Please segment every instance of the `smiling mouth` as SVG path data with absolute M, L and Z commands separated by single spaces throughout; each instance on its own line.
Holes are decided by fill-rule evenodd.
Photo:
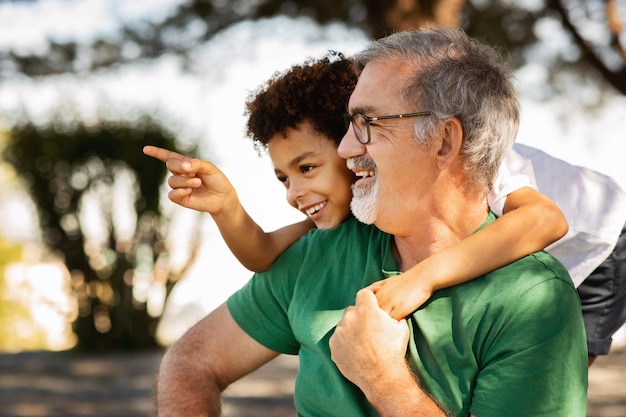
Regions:
M 355 175 L 358 177 L 363 178 L 374 177 L 375 175 L 375 171 L 373 170 L 364 170 L 362 171 L 355 171 Z
M 327 205 L 327 201 L 323 201 L 325 202 L 319 203 L 317 204 L 304 210 L 305 213 L 309 216 L 311 216 L 317 213 L 318 212 Z
M 356 176 L 360 179 L 364 179 L 374 177 L 376 176 L 376 168 L 374 164 L 371 160 L 361 157 L 355 157 L 347 160 L 347 165 L 348 169 L 352 170 Z

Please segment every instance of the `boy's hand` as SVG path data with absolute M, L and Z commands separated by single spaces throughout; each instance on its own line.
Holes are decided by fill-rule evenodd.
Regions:
M 420 280 L 405 274 L 401 274 L 373 283 L 368 287 L 375 295 L 381 309 L 385 311 L 394 319 L 400 320 L 411 314 L 432 296 L 433 290 L 429 283 L 424 280 Z
M 234 204 L 238 204 L 238 198 L 233 186 L 228 179 L 216 166 L 209 162 L 195 158 L 191 158 L 165 149 L 152 146 L 144 146 L 143 153 L 166 163 L 167 169 L 173 174 L 167 181 L 172 190 L 167 194 L 170 200 L 184 207 L 206 212 L 215 215 L 225 210 L 229 210 Z

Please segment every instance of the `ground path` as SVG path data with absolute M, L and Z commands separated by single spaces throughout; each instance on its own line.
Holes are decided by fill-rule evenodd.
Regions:
M 150 417 L 152 408 L 151 396 L 153 379 L 162 351 L 140 353 L 88 356 L 65 353 L 39 352 L 0 355 L 0 417 Z M 293 379 L 297 370 L 297 360 L 292 357 L 281 357 L 230 387 L 225 396 L 224 417 L 279 417 L 294 416 L 292 397 Z M 607 356 L 599 358 L 591 369 L 590 378 L 588 417 L 626 417 L 626 347 L 620 347 Z

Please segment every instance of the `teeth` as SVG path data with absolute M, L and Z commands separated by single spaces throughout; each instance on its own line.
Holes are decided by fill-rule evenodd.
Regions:
M 355 173 L 356 176 L 361 177 L 373 177 L 375 174 L 373 170 L 369 170 L 371 171 L 359 171 Z
M 320 203 L 310 208 L 305 211 L 308 216 L 309 214 L 309 216 L 317 212 L 323 208 L 326 204 L 326 202 L 322 202 L 324 203 Z
M 354 172 L 357 177 L 365 178 L 370 177 L 376 176 L 376 167 L 374 163 L 369 159 L 362 156 L 351 158 L 347 158 L 347 167 Z

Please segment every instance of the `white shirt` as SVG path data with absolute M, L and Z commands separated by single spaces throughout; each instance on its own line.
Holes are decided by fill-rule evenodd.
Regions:
M 626 194 L 612 178 L 587 168 L 572 165 L 534 148 L 516 143 L 504 159 L 488 199 L 491 209 L 496 215 L 501 216 L 507 195 L 523 186 L 530 186 L 548 197 L 558 205 L 568 222 L 570 231 L 562 238 L 545 249 L 554 256 L 567 268 L 576 287 L 607 258 L 614 248 L 626 221 Z

